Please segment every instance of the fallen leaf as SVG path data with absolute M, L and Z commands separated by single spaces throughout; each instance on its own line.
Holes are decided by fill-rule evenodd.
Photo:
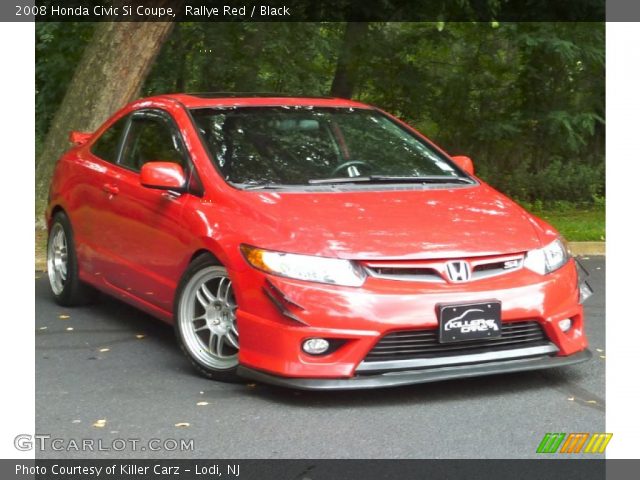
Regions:
M 604 352 L 604 350 L 599 348 L 596 348 L 596 351 L 600 353 Z
M 68 327 L 67 326 L 66 331 L 72 331 L 75 329 L 72 327 Z
M 204 391 L 200 391 L 199 394 L 203 395 L 204 393 Z
M 569 401 L 573 401 L 576 399 L 573 397 L 568 397 L 567 400 Z
M 42 327 L 40 327 L 39 330 L 46 330 L 49 328 L 45 326 Z
M 137 334 L 136 337 L 137 339 L 141 339 L 145 338 L 145 335 L 143 334 Z
M 606 359 L 606 356 L 604 355 L 600 355 L 601 360 L 602 359 Z
M 73 424 L 77 424 L 81 423 L 81 420 L 77 419 L 72 421 Z
M 175 427 L 183 428 L 184 427 L 190 427 L 190 423 L 185 422 L 175 423 Z
M 103 348 L 99 349 L 99 352 L 103 353 L 104 352 L 109 352 L 110 350 L 110 348 Z
M 106 424 L 106 419 L 99 419 L 101 420 L 97 420 L 92 426 L 96 428 L 104 428 Z
M 65 314 L 60 314 L 58 318 L 63 320 L 71 318 L 70 317 L 70 316 Z
M 254 383 L 249 383 L 245 385 L 249 388 L 255 388 L 256 386 L 256 384 Z
M 589 400 L 587 401 L 586 402 L 586 403 L 591 404 L 597 404 L 597 401 L 593 400 Z
M 197 405 L 198 406 L 204 406 L 209 405 L 209 402 L 203 401 L 202 402 L 198 402 Z

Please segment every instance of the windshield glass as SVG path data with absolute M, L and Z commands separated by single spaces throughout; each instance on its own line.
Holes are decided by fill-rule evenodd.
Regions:
M 239 107 L 193 109 L 191 113 L 200 132 L 211 153 L 213 162 L 226 180 L 240 186 L 263 185 L 304 185 L 316 183 L 338 183 L 367 181 L 371 183 L 401 179 L 404 183 L 426 177 L 446 182 L 469 178 L 463 172 L 432 147 L 380 112 L 367 109 L 303 107 Z

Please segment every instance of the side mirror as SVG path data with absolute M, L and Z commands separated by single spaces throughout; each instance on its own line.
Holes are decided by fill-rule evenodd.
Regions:
M 450 158 L 455 162 L 457 166 L 464 170 L 467 173 L 474 175 L 474 166 L 472 160 L 467 156 L 454 156 Z
M 91 138 L 92 134 L 92 133 L 89 132 L 71 131 L 69 135 L 69 138 L 70 142 L 78 146 L 85 144 Z
M 141 169 L 140 176 L 140 182 L 142 186 L 150 188 L 164 190 L 183 191 L 186 184 L 186 177 L 183 168 L 179 165 L 172 162 L 152 161 L 144 164 Z

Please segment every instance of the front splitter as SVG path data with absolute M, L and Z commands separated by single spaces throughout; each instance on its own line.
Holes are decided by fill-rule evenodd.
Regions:
M 512 360 L 423 369 L 396 371 L 371 375 L 359 375 L 349 378 L 306 378 L 284 377 L 278 376 L 241 365 L 238 368 L 238 375 L 248 379 L 278 386 L 304 390 L 351 390 L 393 387 L 489 375 L 553 368 L 576 364 L 589 360 L 592 356 L 591 350 L 586 349 L 570 356 L 543 356 Z

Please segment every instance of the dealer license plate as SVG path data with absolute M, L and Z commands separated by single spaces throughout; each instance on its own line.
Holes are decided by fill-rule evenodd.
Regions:
M 439 339 L 441 343 L 445 343 L 483 339 L 501 336 L 501 303 L 498 301 L 488 301 L 483 303 L 457 304 L 440 305 L 438 308 L 439 328 Z

